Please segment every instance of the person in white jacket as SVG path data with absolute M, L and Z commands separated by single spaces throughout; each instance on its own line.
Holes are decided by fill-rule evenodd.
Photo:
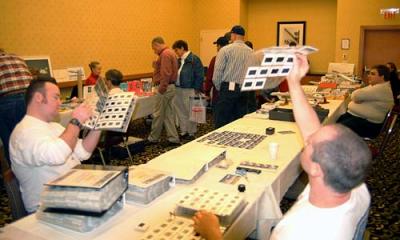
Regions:
M 394 104 L 394 100 L 390 80 L 389 69 L 383 65 L 377 65 L 372 68 L 368 76 L 369 85 L 363 88 L 354 91 L 351 95 L 351 101 L 348 106 L 347 112 L 338 118 L 337 122 L 346 126 L 356 132 L 359 136 L 364 137 L 375 138 L 380 132 L 387 113 Z

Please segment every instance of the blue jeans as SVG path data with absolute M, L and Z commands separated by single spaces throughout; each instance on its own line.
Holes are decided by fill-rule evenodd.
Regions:
M 24 93 L 19 93 L 17 94 L 0 97 L 0 135 L 4 148 L 6 159 L 10 165 L 9 150 L 9 142 L 10 136 L 17 123 L 21 121 L 24 116 L 26 112 L 26 106 L 24 97 Z

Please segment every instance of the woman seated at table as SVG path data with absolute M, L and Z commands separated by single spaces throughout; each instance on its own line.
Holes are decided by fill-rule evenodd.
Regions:
M 87 79 L 86 78 L 85 85 L 95 85 L 97 81 L 100 76 L 101 72 L 101 67 L 100 63 L 96 61 L 92 61 L 89 65 L 89 67 L 91 71 L 91 73 Z
M 339 118 L 337 122 L 342 124 L 350 128 L 360 136 L 363 137 L 375 138 L 380 132 L 387 113 L 394 104 L 394 100 L 390 83 L 389 70 L 385 65 L 377 65 L 372 68 L 368 76 L 368 86 L 354 91 L 351 95 L 351 101 L 348 106 L 347 112 L 341 116 Z
M 91 72 L 91 73 L 87 79 L 86 80 L 84 85 L 95 85 L 97 81 L 97 80 L 100 76 L 101 72 L 101 68 L 100 63 L 96 61 L 92 61 L 89 65 Z M 70 98 L 73 99 L 77 97 L 78 97 L 78 87 L 77 85 L 73 87 L 71 93 Z

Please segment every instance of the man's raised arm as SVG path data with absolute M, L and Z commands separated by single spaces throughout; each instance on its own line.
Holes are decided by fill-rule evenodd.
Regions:
M 293 110 L 296 122 L 300 130 L 304 140 L 308 139 L 308 137 L 318 130 L 321 126 L 320 122 L 314 110 L 309 103 L 305 95 L 300 83 L 301 79 L 305 76 L 309 68 L 306 56 L 301 54 L 296 54 L 294 61 L 294 65 L 292 69 L 287 78 L 289 86 L 289 91 L 291 98 L 293 106 Z

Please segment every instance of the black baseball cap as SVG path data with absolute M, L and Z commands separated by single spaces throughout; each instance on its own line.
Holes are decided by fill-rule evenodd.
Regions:
M 233 27 L 232 26 L 231 33 L 233 33 L 244 36 L 245 35 L 245 31 L 243 27 L 239 25 L 237 25 Z
M 212 43 L 215 44 L 222 46 L 228 45 L 229 43 L 228 39 L 225 38 L 227 37 L 221 36 L 223 37 L 219 37 L 215 42 Z

